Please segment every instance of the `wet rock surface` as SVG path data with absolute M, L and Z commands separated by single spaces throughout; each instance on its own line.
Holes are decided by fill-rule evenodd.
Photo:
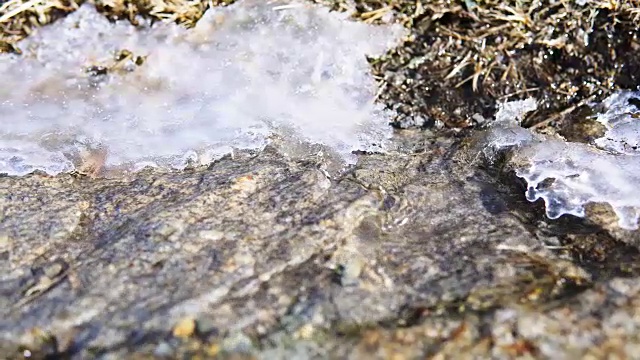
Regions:
M 546 105 L 525 122 L 543 132 L 558 133 L 570 141 L 589 142 L 604 130 L 585 119 L 585 104 L 619 89 L 637 86 L 637 56 L 622 56 L 637 48 L 636 9 L 632 2 L 520 3 L 510 8 L 491 2 L 438 2 L 357 0 L 357 18 L 374 23 L 389 14 L 412 31 L 413 38 L 384 59 L 372 60 L 373 71 L 385 84 L 380 100 L 399 113 L 398 130 L 393 140 L 399 150 L 386 155 L 364 153 L 347 173 L 325 172 L 326 159 L 289 160 L 272 148 L 260 154 L 240 153 L 206 167 L 176 172 L 146 170 L 127 177 L 93 178 L 79 175 L 0 177 L 0 358 L 215 358 L 473 358 L 639 358 L 640 257 L 638 232 L 619 230 L 612 209 L 596 204 L 587 208 L 587 220 L 564 216 L 557 220 L 546 219 L 543 204 L 526 201 L 523 184 L 505 158 L 485 159 L 474 142 L 480 129 L 457 131 L 445 127 L 476 127 L 493 115 L 495 103 L 534 95 Z M 137 11 L 191 25 L 207 6 L 193 1 L 186 7 L 160 1 L 98 2 L 108 16 L 133 19 Z M 46 9 L 37 6 L 3 19 L 0 51 L 20 51 L 13 44 L 31 29 L 76 9 L 75 3 L 51 2 Z M 327 1 L 338 10 L 349 11 L 344 1 Z M 7 11 L 23 6 L 14 0 Z
M 631 358 L 637 354 L 639 319 L 635 303 L 640 300 L 637 261 L 640 256 L 633 235 L 618 238 L 600 227 L 578 219 L 546 220 L 542 208 L 527 202 L 521 189 L 509 174 L 478 166 L 477 150 L 461 135 L 407 130 L 396 134 L 399 152 L 387 155 L 361 155 L 357 165 L 344 174 L 330 176 L 315 158 L 291 162 L 273 149 L 260 154 L 239 154 L 206 167 L 180 172 L 143 171 L 130 178 L 94 179 L 73 175 L 52 176 L 0 177 L 2 296 L 0 327 L 3 353 L 19 359 L 28 351 L 31 356 L 111 357 L 172 357 L 189 354 L 279 358 L 411 358 L 429 355 L 510 358 L 520 356 L 602 356 L 614 351 Z

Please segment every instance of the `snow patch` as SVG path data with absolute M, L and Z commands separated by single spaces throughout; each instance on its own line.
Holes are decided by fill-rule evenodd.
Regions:
M 228 7 L 210 9 L 192 30 L 170 24 L 158 24 L 135 27 L 126 22 L 111 23 L 88 4 L 58 22 L 42 29 L 19 44 L 25 55 L 0 55 L 0 173 L 23 175 L 39 169 L 53 175 L 78 167 L 83 155 L 97 149 L 106 151 L 106 167 L 133 170 L 148 165 L 182 169 L 189 163 L 206 164 L 236 149 L 262 149 L 274 136 L 292 143 L 317 144 L 327 147 L 347 163 L 355 163 L 354 150 L 382 151 L 392 131 L 388 124 L 392 116 L 374 101 L 378 88 L 365 56 L 379 56 L 398 42 L 405 32 L 400 26 L 374 26 L 349 20 L 348 15 L 332 12 L 323 7 L 295 1 L 242 0 Z

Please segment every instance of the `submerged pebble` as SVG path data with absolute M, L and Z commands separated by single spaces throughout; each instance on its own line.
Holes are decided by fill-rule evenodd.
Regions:
M 136 27 L 125 21 L 111 23 L 87 3 L 62 20 L 43 28 L 20 44 L 24 55 L 0 55 L 0 162 L 0 174 L 21 175 L 39 170 L 54 174 L 81 168 L 85 156 L 99 150 L 106 154 L 104 167 L 134 170 L 147 166 L 182 168 L 189 164 L 206 164 L 236 149 L 261 149 L 273 138 L 296 144 L 320 144 L 349 164 L 355 161 L 354 151 L 381 150 L 392 131 L 388 125 L 390 116 L 375 100 L 378 87 L 370 71 L 366 56 L 380 55 L 404 34 L 400 26 L 374 26 L 349 20 L 347 15 L 331 12 L 326 7 L 293 1 L 242 0 L 228 7 L 210 9 L 192 30 L 170 24 L 158 24 Z

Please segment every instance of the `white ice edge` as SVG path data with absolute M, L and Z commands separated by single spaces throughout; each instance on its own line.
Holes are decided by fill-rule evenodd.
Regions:
M 548 218 L 554 219 L 564 214 L 569 214 L 581 217 L 585 217 L 585 206 L 590 203 L 607 203 L 612 207 L 618 218 L 618 224 L 622 229 L 637 230 L 640 211 L 640 192 L 638 188 L 640 181 L 640 153 L 636 147 L 640 142 L 640 122 L 637 116 L 639 109 L 630 103 L 630 99 L 640 99 L 640 92 L 622 91 L 607 98 L 602 104 L 603 111 L 594 118 L 607 128 L 606 133 L 592 144 L 572 143 L 556 137 L 540 135 L 519 126 L 519 120 L 528 112 L 535 110 L 536 104 L 535 99 L 530 99 L 503 104 L 498 111 L 487 138 L 487 146 L 493 149 L 512 148 L 514 153 L 513 162 L 522 165 L 515 173 L 528 183 L 527 198 L 531 201 L 544 200 Z

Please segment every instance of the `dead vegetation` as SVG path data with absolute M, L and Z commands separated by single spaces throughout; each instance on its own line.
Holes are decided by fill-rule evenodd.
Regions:
M 136 16 L 140 15 L 163 21 L 175 22 L 189 27 L 193 26 L 204 13 L 209 6 L 226 5 L 231 3 L 235 0 L 212 0 L 208 1 L 194 0 L 99 0 L 95 2 L 98 9 L 108 17 L 113 20 L 118 19 L 129 19 L 133 24 L 137 25 Z
M 528 125 L 540 127 L 554 124 L 590 101 L 600 99 L 619 88 L 636 88 L 640 83 L 640 59 L 628 55 L 640 49 L 637 29 L 640 24 L 640 0 L 508 0 L 459 0 L 312 0 L 330 6 L 335 10 L 351 12 L 355 18 L 368 22 L 397 21 L 412 31 L 411 39 L 382 59 L 372 60 L 375 73 L 383 84 L 380 99 L 398 112 L 397 124 L 443 124 L 453 127 L 465 127 L 473 124 L 471 117 L 475 114 L 491 116 L 496 102 L 533 96 L 542 102 L 541 109 L 530 118 Z M 11 0 L 4 2 L 0 2 L 0 52 L 18 52 L 17 41 L 31 33 L 34 28 L 48 23 L 76 9 L 82 0 Z M 230 4 L 235 0 L 96 0 L 96 7 L 111 19 L 128 19 L 135 24 L 138 15 L 192 26 L 210 6 Z
M 51 0 L 11 0 L 7 1 L 0 1 L 0 51 L 11 52 L 20 52 L 15 45 L 16 42 L 32 33 L 33 29 L 45 24 L 47 24 L 60 17 L 77 9 L 78 3 L 73 1 L 61 0 L 49 1 Z
M 77 9 L 85 0 L 0 0 L 0 51 L 7 51 L 15 48 L 14 44 L 21 39 L 28 35 L 36 28 L 49 23 Z M 209 6 L 225 5 L 233 2 L 235 0 L 210 0 L 206 1 L 196 0 L 98 0 L 93 2 L 100 11 L 112 20 L 121 19 L 127 19 L 137 25 L 137 15 L 163 21 L 171 21 L 188 26 L 193 26 Z
M 640 1 L 592 0 L 579 1 L 557 0 L 512 0 L 508 1 L 486 0 L 432 0 L 356 0 L 355 18 L 379 21 L 385 13 L 391 12 L 395 20 L 412 30 L 413 39 L 387 57 L 374 63 L 374 69 L 386 87 L 380 99 L 399 112 L 398 124 L 433 123 L 437 121 L 453 127 L 465 127 L 473 124 L 470 119 L 475 114 L 492 116 L 496 102 L 520 99 L 533 96 L 542 102 L 541 110 L 528 119 L 528 125 L 541 127 L 554 124 L 590 101 L 601 99 L 617 88 L 633 89 L 640 85 L 640 60 L 630 54 L 639 51 Z M 345 8 L 346 0 L 316 0 L 331 5 L 336 9 Z

